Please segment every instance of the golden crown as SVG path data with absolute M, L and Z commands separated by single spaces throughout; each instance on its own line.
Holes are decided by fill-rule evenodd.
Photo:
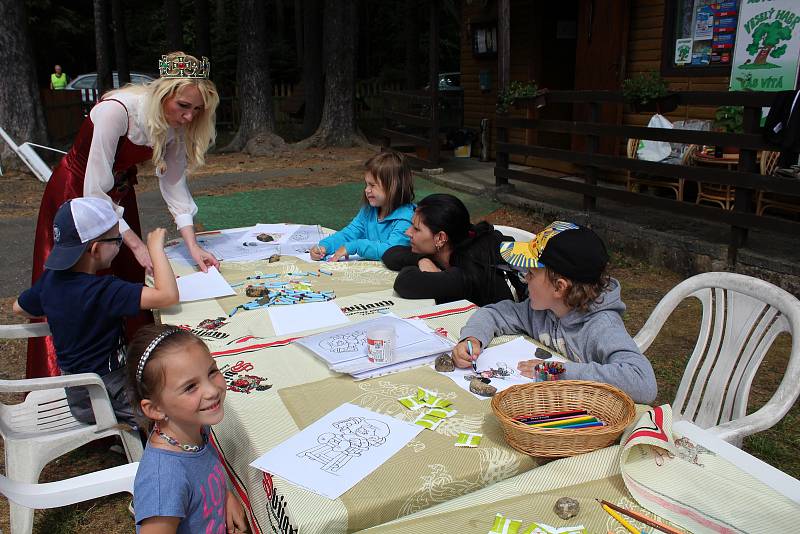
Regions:
M 210 73 L 210 63 L 208 58 L 203 56 L 200 61 L 180 55 L 170 57 L 163 55 L 159 61 L 159 74 L 161 78 L 208 78 Z

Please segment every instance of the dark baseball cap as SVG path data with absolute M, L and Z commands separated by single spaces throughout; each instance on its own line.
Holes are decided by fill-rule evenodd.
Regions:
M 537 267 L 546 267 L 559 274 L 575 281 L 587 283 L 594 283 L 598 281 L 606 266 L 609 258 L 605 245 L 596 233 L 590 229 L 570 222 L 556 221 L 544 228 L 531 242 L 503 242 L 500 246 L 500 254 L 511 266 L 521 271 Z
M 45 263 L 46 268 L 52 270 L 68 270 L 76 264 L 92 240 L 101 236 L 118 224 L 119 219 L 112 204 L 108 200 L 92 197 L 81 197 L 69 200 L 60 206 L 54 218 L 53 227 L 54 246 Z

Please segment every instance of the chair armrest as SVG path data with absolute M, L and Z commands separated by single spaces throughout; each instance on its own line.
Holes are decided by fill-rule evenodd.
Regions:
M 50 336 L 51 332 L 48 323 L 44 322 L 38 322 L 36 323 L 31 323 L 4 325 L 0 325 L 0 338 L 7 339 L 34 338 Z
M 89 394 L 91 404 L 98 430 L 104 430 L 118 424 L 105 385 L 100 376 L 95 373 L 78 373 L 80 374 L 65 375 L 53 377 L 39 378 L 20 380 L 0 380 L 0 393 L 14 393 L 38 391 L 71 387 L 86 387 Z

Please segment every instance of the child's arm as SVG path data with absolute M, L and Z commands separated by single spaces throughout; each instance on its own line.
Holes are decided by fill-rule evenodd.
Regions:
M 386 251 L 392 247 L 399 245 L 407 246 L 410 240 L 404 233 L 410 225 L 410 221 L 401 219 L 396 221 L 393 225 L 389 235 L 384 240 L 376 241 L 363 238 L 349 241 L 343 244 L 349 255 L 358 254 L 362 259 L 373 260 L 380 260 Z
M 318 247 L 324 247 L 325 251 L 323 254 L 332 254 L 347 243 L 363 237 L 365 234 L 364 230 L 369 211 L 369 206 L 364 206 L 358 213 L 349 224 L 338 232 L 320 241 Z
M 460 332 L 460 338 L 474 337 L 481 342 L 481 347 L 485 348 L 493 338 L 499 335 L 521 333 L 536 337 L 536 333 L 530 331 L 533 326 L 532 311 L 529 299 L 516 303 L 511 300 L 506 300 L 480 308 L 472 315 Z
M 141 290 L 141 309 L 154 309 L 165 308 L 178 303 L 179 297 L 176 280 L 170 264 L 164 250 L 165 229 L 157 228 L 147 235 L 147 246 L 153 265 L 155 287 L 151 288 L 146 286 Z
M 19 301 L 15 300 L 12 307 L 14 314 L 30 319 L 35 318 L 43 316 L 34 315 L 28 312 L 19 305 Z
M 141 522 L 141 526 L 139 534 L 176 534 L 181 518 L 177 517 L 161 516 L 156 516 L 145 519 Z
M 244 510 L 238 499 L 235 496 L 231 489 L 227 490 L 226 507 L 226 524 L 228 533 L 243 533 L 248 531 L 249 527 L 246 519 Z

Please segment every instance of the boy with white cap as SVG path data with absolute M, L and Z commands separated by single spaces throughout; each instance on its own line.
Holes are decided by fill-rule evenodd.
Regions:
M 524 277 L 529 289 L 529 298 L 519 303 L 507 300 L 478 309 L 460 332 L 462 341 L 453 349 L 453 360 L 458 367 L 469 367 L 491 340 L 498 335 L 519 333 L 528 335 L 566 357 L 562 379 L 589 380 L 611 384 L 625 391 L 636 403 L 650 403 L 656 398 L 657 386 L 652 367 L 625 329 L 622 319 L 625 307 L 621 299 L 619 282 L 607 275 L 606 268 L 609 257 L 603 242 L 592 230 L 567 222 L 556 221 L 548 226 L 530 242 L 503 242 L 500 247 L 501 256 Z M 518 368 L 524 376 L 534 377 L 534 367 L 542 360 L 534 359 L 519 363 Z
M 174 274 L 164 251 L 165 230 L 159 227 L 147 236 L 147 247 L 153 262 L 154 288 L 128 282 L 111 275 L 97 275 L 98 271 L 108 268 L 119 251 L 122 241 L 118 226 L 119 218 L 109 200 L 91 197 L 71 199 L 61 205 L 54 219 L 54 246 L 45 263 L 46 270 L 31 288 L 22 293 L 12 307 L 14 312 L 25 317 L 47 317 L 59 366 L 63 374 L 91 372 L 99 374 L 105 384 L 118 421 L 134 425 L 134 417 L 125 389 L 125 349 L 124 318 L 137 315 L 141 310 L 167 307 L 178 303 L 178 292 Z M 67 399 L 75 419 L 91 423 L 95 421 L 88 393 L 84 387 L 67 388 Z

